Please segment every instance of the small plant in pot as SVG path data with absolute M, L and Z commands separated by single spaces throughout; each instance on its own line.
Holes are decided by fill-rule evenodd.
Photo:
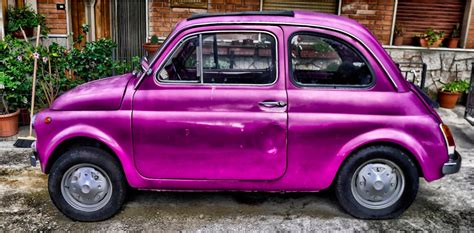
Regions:
M 441 44 L 442 43 L 445 32 L 443 31 L 434 30 L 433 28 L 430 28 L 425 32 L 426 33 L 419 36 L 419 42 L 422 47 L 439 47 Z
M 7 27 L 7 33 L 11 34 L 17 38 L 24 38 L 23 34 L 21 30 L 23 29 L 27 37 L 33 36 L 33 30 L 36 26 L 41 25 L 41 34 L 45 35 L 48 33 L 48 29 L 45 24 L 45 17 L 40 14 L 35 12 L 32 8 L 28 7 L 21 7 L 15 8 L 10 6 L 7 11 L 8 22 Z
M 394 33 L 395 35 L 393 45 L 398 46 L 402 45 L 403 43 L 404 36 L 405 30 L 402 25 L 396 24 L 395 27 Z
M 155 35 L 154 34 L 151 38 L 149 43 L 145 43 L 143 46 L 143 47 L 147 52 L 149 55 L 154 53 L 158 50 L 160 46 L 158 37 Z
M 0 136 L 11 136 L 16 134 L 18 130 L 19 116 L 22 109 L 27 109 L 29 105 L 28 99 L 31 97 L 31 73 L 33 70 L 33 56 L 34 48 L 30 43 L 23 40 L 17 39 L 7 34 L 3 41 L 0 41 L 0 85 L 3 89 L 0 92 L 1 97 L 0 106 L 1 115 L 0 116 Z
M 468 87 L 467 82 L 462 80 L 455 80 L 447 83 L 442 83 L 443 85 L 439 92 L 438 93 L 438 99 L 441 107 L 450 109 L 454 108 L 461 94 L 461 93 L 466 91 Z
M 458 46 L 460 38 L 460 31 L 459 26 L 460 28 L 459 22 L 454 28 L 451 34 L 449 39 L 448 40 L 448 48 L 458 48 Z

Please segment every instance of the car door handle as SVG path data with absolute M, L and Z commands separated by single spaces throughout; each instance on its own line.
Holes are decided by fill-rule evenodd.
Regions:
M 259 105 L 265 107 L 269 108 L 280 107 L 284 107 L 288 104 L 286 102 L 282 101 L 263 101 L 259 103 Z

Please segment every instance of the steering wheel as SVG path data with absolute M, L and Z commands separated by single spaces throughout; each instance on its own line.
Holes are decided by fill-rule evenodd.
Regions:
M 182 79 L 180 75 L 177 70 L 174 62 L 173 61 L 171 65 L 172 65 L 173 72 L 175 73 L 179 80 L 183 80 Z

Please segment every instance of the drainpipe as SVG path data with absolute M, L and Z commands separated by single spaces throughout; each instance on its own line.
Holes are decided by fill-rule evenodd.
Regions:
M 339 15 L 340 16 L 342 12 L 342 0 L 339 0 L 338 3 L 338 8 L 337 15 Z
M 393 12 L 392 22 L 391 29 L 389 45 L 393 45 L 394 33 L 396 21 L 396 16 L 398 4 L 398 0 L 395 0 Z
M 263 11 L 263 1 L 265 0 L 260 0 L 260 11 Z
M 0 39 L 3 40 L 5 35 L 4 25 L 6 25 L 6 10 L 5 12 L 7 1 L 5 0 L 0 0 Z
M 463 21 L 462 23 L 460 43 L 462 46 L 462 48 L 466 48 L 471 20 L 472 8 L 473 1 L 471 0 L 467 0 L 466 3 L 465 8 Z

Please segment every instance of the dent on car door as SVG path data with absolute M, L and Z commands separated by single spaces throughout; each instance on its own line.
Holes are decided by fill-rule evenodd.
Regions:
M 280 177 L 286 169 L 286 142 L 287 122 L 285 80 L 276 59 L 282 48 L 277 42 L 277 37 L 281 36 L 281 30 L 276 27 L 265 27 L 257 31 L 208 31 L 194 35 L 176 38 L 177 43 L 170 56 L 156 72 L 156 82 L 144 82 L 135 95 L 133 115 L 134 153 L 136 167 L 142 175 L 151 178 L 198 179 L 272 180 Z

